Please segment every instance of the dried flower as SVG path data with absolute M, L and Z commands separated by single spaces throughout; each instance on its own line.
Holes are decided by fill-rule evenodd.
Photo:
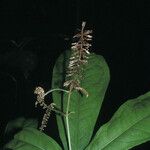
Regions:
M 55 104 L 53 103 L 52 103 L 49 105 L 46 104 L 44 100 L 45 94 L 45 92 L 43 88 L 41 87 L 36 87 L 35 92 L 34 90 L 34 94 L 38 95 L 37 96 L 37 99 L 35 103 L 35 106 L 36 108 L 38 103 L 43 109 L 46 109 L 46 111 L 43 117 L 41 125 L 39 129 L 42 131 L 44 130 L 44 129 L 47 125 L 48 120 L 50 116 L 51 112 L 54 108 Z
M 82 24 L 82 28 L 79 33 L 78 33 L 72 38 L 77 42 L 73 42 L 71 47 L 72 51 L 71 57 L 68 59 L 70 60 L 69 63 L 66 74 L 66 80 L 64 84 L 64 87 L 66 87 L 70 89 L 71 90 L 75 89 L 79 91 L 87 96 L 88 96 L 88 94 L 84 88 L 80 87 L 80 82 L 82 78 L 82 74 L 84 65 L 88 62 L 88 55 L 90 54 L 89 49 L 91 45 L 91 44 L 88 42 L 92 40 L 92 36 L 90 34 L 93 32 L 90 30 L 84 30 L 86 22 L 83 22 Z
M 41 87 L 36 87 L 36 90 L 35 88 L 34 94 L 38 95 L 37 96 L 37 99 L 35 103 L 35 106 L 36 108 L 39 103 L 41 107 L 42 105 L 43 109 L 47 108 L 47 106 L 44 101 L 45 92 L 43 88 Z

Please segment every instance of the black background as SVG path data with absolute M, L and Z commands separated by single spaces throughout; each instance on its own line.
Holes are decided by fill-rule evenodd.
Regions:
M 93 42 L 91 51 L 104 56 L 110 68 L 111 80 L 106 95 L 101 112 L 101 116 L 98 120 L 96 127 L 97 127 L 108 121 L 112 115 L 120 105 L 124 103 L 127 99 L 134 98 L 145 93 L 150 90 L 150 43 L 150 37 L 148 10 L 148 4 L 145 3 L 139 0 L 135 1 L 131 0 L 124 1 L 120 0 L 113 1 L 109 0 L 86 0 L 48 0 L 29 0 L 1 0 L 0 3 L 0 120 L 1 118 L 0 134 L 2 139 L 4 129 L 8 121 L 20 116 L 31 117 L 37 117 L 41 122 L 42 110 L 34 108 L 35 97 L 33 93 L 35 86 L 39 85 L 44 87 L 47 90 L 51 88 L 51 76 L 54 63 L 59 54 L 70 47 L 72 36 L 78 27 L 79 29 L 82 21 L 87 21 L 87 28 L 94 30 L 93 31 Z M 58 141 L 59 141 L 54 114 L 50 120 L 46 133 L 52 136 Z M 146 143 L 133 149 L 141 149 L 145 150 L 149 143 Z

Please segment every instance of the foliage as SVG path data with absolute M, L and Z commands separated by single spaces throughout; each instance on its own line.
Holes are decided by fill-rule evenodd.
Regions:
M 69 117 L 71 137 L 72 149 L 75 150 L 79 150 L 83 149 L 90 150 L 98 150 L 102 149 L 109 150 L 116 150 L 129 149 L 133 147 L 142 143 L 150 140 L 150 134 L 149 130 L 150 122 L 150 92 L 147 93 L 133 100 L 129 100 L 120 107 L 109 122 L 103 125 L 97 132 L 92 140 L 91 137 L 94 127 L 104 96 L 108 84 L 109 78 L 109 72 L 108 67 L 103 57 L 99 56 L 95 54 L 90 54 L 89 62 L 85 69 L 84 78 L 81 83 L 84 88 L 89 92 L 89 97 L 87 98 L 76 91 L 74 91 L 72 95 L 70 107 L 70 111 L 75 111 Z M 60 146 L 51 138 L 36 129 L 29 127 L 26 127 L 20 132 L 15 135 L 13 140 L 6 145 L 5 148 L 9 148 L 15 150 L 27 150 L 31 149 L 40 150 L 61 150 Z M 64 67 L 67 62 L 66 61 L 69 56 L 69 52 L 65 52 L 58 59 L 54 68 L 53 75 L 53 89 L 57 86 L 62 86 L 64 70 Z M 57 116 L 57 121 L 59 129 L 59 133 L 65 150 L 68 150 L 67 143 L 66 133 L 64 126 L 63 117 L 59 113 Z M 61 92 L 54 92 L 53 97 L 54 101 L 58 107 L 64 106 L 65 108 L 66 102 L 66 95 Z
M 43 133 L 37 130 L 38 129 L 31 128 L 27 127 L 29 128 L 24 128 L 21 132 L 17 133 L 14 137 L 14 139 L 7 144 L 6 144 L 4 149 L 9 148 L 9 149 L 18 150 L 46 150 L 50 149 L 55 150 L 61 150 L 61 148 L 59 146 L 54 140 Z
M 65 51 L 57 60 L 53 70 L 52 89 L 46 92 L 42 87 L 36 87 L 34 93 L 38 96 L 34 106 L 40 105 L 45 111 L 40 129 L 40 131 L 34 128 L 32 120 L 26 122 L 22 119 L 12 122 L 7 126 L 6 131 L 12 130 L 10 126 L 18 127 L 23 126 L 23 130 L 15 135 L 13 140 L 5 145 L 4 149 L 9 148 L 15 150 L 26 150 L 30 149 L 35 150 L 60 150 L 62 149 L 53 139 L 42 133 L 47 124 L 52 110 L 56 113 L 58 127 L 60 138 L 62 142 L 64 150 L 127 150 L 142 143 L 150 140 L 150 134 L 149 130 L 150 122 L 150 92 L 147 93 L 135 99 L 126 101 L 117 111 L 109 122 L 105 124 L 99 129 L 94 137 L 92 137 L 96 121 L 99 114 L 104 97 L 110 78 L 108 66 L 103 57 L 89 52 L 89 47 L 92 45 L 88 42 L 92 40 L 91 30 L 84 30 L 85 22 L 82 23 L 82 28 L 79 33 L 74 36 L 75 43 L 72 43 L 71 51 Z M 53 92 L 53 103 L 46 105 L 45 96 Z M 28 123 L 28 127 L 23 124 Z

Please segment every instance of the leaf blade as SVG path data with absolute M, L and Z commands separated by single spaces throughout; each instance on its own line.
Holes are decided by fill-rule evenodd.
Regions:
M 115 149 L 122 150 L 126 150 L 150 140 L 150 134 L 149 130 L 150 122 L 150 92 L 147 93 L 135 99 L 131 100 L 129 100 L 122 105 L 114 115 L 110 121 L 101 127 L 98 131 L 96 135 L 86 150 L 100 150 L 98 149 L 107 150 L 117 150 Z
M 70 111 L 75 113 L 70 115 L 69 118 L 71 137 L 72 148 L 74 149 L 81 150 L 85 148 L 89 142 L 92 135 L 95 124 L 100 110 L 101 106 L 109 81 L 109 69 L 103 57 L 93 54 L 91 54 L 89 58 L 88 65 L 85 66 L 85 70 L 83 75 L 84 77 L 82 81 L 81 82 L 81 86 L 85 89 L 86 89 L 89 94 L 89 96 L 87 99 L 85 96 L 81 96 L 81 94 L 75 91 L 72 93 L 71 98 L 70 107 Z M 54 68 L 53 75 L 52 88 L 56 88 L 60 87 L 63 88 L 63 85 L 65 77 L 65 68 L 67 67 L 68 63 L 68 59 L 70 55 L 70 52 L 64 52 L 58 59 Z M 67 94 L 62 95 L 64 94 L 58 92 L 54 92 L 56 93 L 53 93 L 53 99 L 57 106 L 63 108 L 61 109 L 65 112 L 66 108 L 67 96 Z M 61 116 L 57 116 L 57 122 L 61 139 L 63 143 L 65 149 L 67 149 L 67 143 L 65 127 L 64 126 L 65 122 Z M 90 88 L 93 87 L 95 88 Z
M 27 146 L 29 149 L 36 150 L 61 150 L 60 146 L 51 138 L 45 134 L 37 130 L 38 129 L 31 128 L 27 127 L 29 128 L 25 128 L 20 132 L 15 135 L 13 140 L 10 143 L 6 144 L 5 148 L 10 148 L 16 150 L 27 150 Z

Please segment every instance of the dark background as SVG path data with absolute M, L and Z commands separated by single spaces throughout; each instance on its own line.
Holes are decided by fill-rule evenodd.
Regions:
M 132 0 L 125 1 L 121 0 L 111 1 L 113 0 L 63 0 L 65 1 L 59 0 L 29 0 L 1 0 L 0 3 L 0 117 L 1 121 L 0 130 L 0 138 L 2 138 L 4 129 L 8 121 L 20 116 L 31 117 L 37 117 L 41 122 L 42 110 L 34 108 L 35 97 L 33 93 L 35 86 L 39 85 L 44 87 L 47 90 L 51 88 L 51 74 L 54 63 L 59 54 L 70 47 L 72 36 L 83 20 L 87 22 L 87 28 L 92 29 L 93 31 L 93 42 L 91 51 L 104 56 L 110 68 L 111 79 L 99 120 L 97 123 L 97 127 L 108 121 L 117 108 L 128 99 L 133 98 L 145 93 L 150 90 L 150 43 L 150 33 L 148 19 L 148 5 L 143 3 L 139 0 L 134 1 Z M 54 137 L 59 142 L 54 114 L 50 120 L 46 133 Z M 145 150 L 149 143 L 146 143 L 133 149 L 137 149 Z

